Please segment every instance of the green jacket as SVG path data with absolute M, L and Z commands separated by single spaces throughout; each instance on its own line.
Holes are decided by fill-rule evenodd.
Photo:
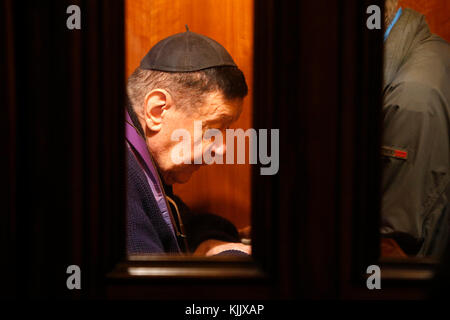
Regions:
M 423 15 L 406 8 L 392 30 L 385 44 L 383 98 L 383 118 L 382 163 L 383 167 L 382 188 L 382 214 L 381 235 L 395 238 L 401 247 L 409 254 L 421 256 L 426 255 L 440 255 L 447 245 L 449 230 L 450 154 L 450 45 L 440 37 L 431 34 Z

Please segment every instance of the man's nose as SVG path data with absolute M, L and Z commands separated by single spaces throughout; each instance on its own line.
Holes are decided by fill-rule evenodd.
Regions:
M 226 152 L 226 144 L 224 142 L 220 143 L 216 143 L 216 141 L 213 146 L 212 151 L 213 151 L 215 155 L 222 156 L 224 156 Z

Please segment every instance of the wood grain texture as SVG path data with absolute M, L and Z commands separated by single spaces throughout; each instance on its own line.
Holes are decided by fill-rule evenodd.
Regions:
M 407 7 L 415 10 L 423 14 L 424 14 L 432 32 L 442 37 L 448 41 L 450 41 L 450 1 L 446 0 L 400 0 L 399 3 L 402 7 Z
M 173 34 L 185 31 L 185 24 L 189 25 L 189 30 L 211 37 L 223 45 L 230 53 L 237 64 L 244 73 L 249 87 L 249 95 L 245 99 L 244 110 L 240 118 L 233 127 L 246 129 L 252 127 L 253 41 L 253 0 L 227 0 L 223 1 L 209 0 L 127 0 L 125 9 L 126 39 L 126 73 L 127 77 L 133 72 L 149 49 L 160 40 Z M 174 185 L 174 191 L 193 209 L 212 212 L 228 218 L 239 227 L 247 226 L 250 222 L 251 202 L 251 165 L 211 165 L 203 168 L 193 176 L 189 182 L 183 185 Z

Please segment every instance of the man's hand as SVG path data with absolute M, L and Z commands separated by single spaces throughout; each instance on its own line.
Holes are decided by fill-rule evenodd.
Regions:
M 199 245 L 193 254 L 195 256 L 211 256 L 216 255 L 222 252 L 230 250 L 236 250 L 244 252 L 250 255 L 251 253 L 251 246 L 242 244 L 243 243 L 237 243 L 227 242 L 216 240 L 211 239 L 203 242 Z
M 238 230 L 240 238 L 243 239 L 243 238 L 248 239 L 252 238 L 251 237 L 251 226 L 247 226 Z
M 394 239 L 388 238 L 382 238 L 381 241 L 381 256 L 384 257 L 392 257 L 399 258 L 397 257 L 406 258 L 408 257 Z

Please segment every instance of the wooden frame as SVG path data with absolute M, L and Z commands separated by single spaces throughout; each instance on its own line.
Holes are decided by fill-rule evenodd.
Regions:
M 362 28 L 359 33 L 354 34 L 343 43 L 341 58 L 342 64 L 346 66 L 346 71 L 342 72 L 342 83 L 346 84 L 342 89 L 342 128 L 347 128 L 342 131 L 342 156 L 341 161 L 342 175 L 349 175 L 352 179 L 342 179 L 340 217 L 341 215 L 342 252 L 341 297 L 352 298 L 417 299 L 426 297 L 439 261 L 427 258 L 390 259 L 380 257 L 380 237 L 379 233 L 380 215 L 380 195 L 379 191 L 381 171 L 378 155 L 381 133 L 381 96 L 376 93 L 381 92 L 382 48 L 383 43 L 381 34 Z M 344 6 L 349 10 L 344 10 L 342 27 L 345 34 L 352 34 L 351 29 L 356 29 L 355 20 L 359 25 L 363 25 L 361 14 L 368 5 L 377 4 L 383 8 L 383 0 L 378 3 L 365 1 L 358 6 L 355 4 L 352 11 L 350 6 Z M 382 271 L 383 292 L 371 292 L 366 290 L 365 283 L 367 276 L 366 267 L 373 264 L 379 265 Z M 348 162 L 352 163 L 356 170 L 350 173 Z M 357 103 L 353 105 L 348 99 L 352 99 Z M 359 61 L 355 65 L 350 62 Z
M 273 177 L 260 177 L 256 167 L 253 174 L 253 261 L 226 261 L 226 269 L 222 270 L 223 262 L 192 259 L 155 258 L 143 265 L 136 261 L 125 264 L 127 268 L 143 267 L 142 271 L 155 277 L 143 276 L 148 280 L 169 281 L 208 280 L 222 298 L 234 298 L 238 289 L 225 290 L 219 286 L 220 278 L 240 279 L 238 286 L 256 285 L 265 298 L 276 297 L 379 297 L 384 295 L 368 291 L 365 285 L 367 265 L 376 264 L 381 265 L 386 297 L 396 298 L 403 285 L 416 287 L 412 297 L 423 297 L 422 290 L 432 277 L 435 262 L 426 260 L 379 260 L 379 186 L 380 166 L 379 159 L 382 62 L 382 32 L 365 29 L 365 8 L 374 2 L 348 0 L 340 3 L 315 4 L 311 3 L 277 3 L 273 1 L 256 1 L 255 10 L 254 121 L 254 128 L 279 128 L 282 135 L 280 149 L 281 161 L 279 174 Z M 320 223 L 313 213 L 318 211 L 327 221 L 321 226 L 330 233 L 324 235 L 315 223 Z M 323 12 L 324 8 L 332 12 L 331 16 L 310 16 L 310 12 Z M 245 298 L 262 297 L 253 290 L 247 290 Z M 112 278 L 128 279 L 123 272 L 113 273 Z M 314 42 L 318 34 L 326 39 L 326 43 Z M 327 107 L 330 118 L 323 117 L 321 109 Z M 298 148 L 290 146 L 290 139 L 298 142 Z M 311 24 L 315 29 L 315 33 L 305 32 Z M 313 73 L 326 67 L 329 73 Z M 296 110 L 281 107 L 285 105 L 298 106 Z M 319 98 L 321 88 L 326 88 L 326 94 Z M 294 190 L 286 190 L 285 186 L 295 186 Z M 332 240 L 341 241 L 336 246 Z M 160 275 L 162 265 L 165 271 Z
M 379 155 L 382 55 L 382 33 L 365 28 L 365 8 L 372 3 L 382 6 L 382 0 L 291 1 L 255 0 L 254 128 L 280 128 L 280 169 L 276 176 L 260 176 L 256 166 L 253 175 L 253 257 L 249 259 L 206 259 L 171 257 L 139 257 L 127 261 L 125 253 L 125 197 L 123 129 L 124 67 L 123 1 L 70 1 L 42 5 L 24 1 L 19 6 L 11 1 L 6 2 L 10 19 L 0 19 L 6 24 L 5 43 L 15 43 L 1 58 L 10 85 L 2 88 L 2 100 L 6 97 L 10 122 L 4 118 L 9 156 L 3 195 L 10 214 L 0 216 L 2 226 L 9 226 L 0 245 L 10 262 L 1 273 L 9 275 L 5 291 L 17 296 L 70 298 L 209 299 L 331 298 L 421 298 L 435 267 L 432 261 L 380 261 L 385 274 L 382 290 L 370 291 L 365 287 L 365 271 L 368 265 L 379 264 Z M 83 9 L 83 26 L 81 31 L 68 31 L 65 27 L 65 8 L 71 4 L 79 4 Z M 67 291 L 65 269 L 72 264 L 80 265 L 83 276 L 82 291 Z

